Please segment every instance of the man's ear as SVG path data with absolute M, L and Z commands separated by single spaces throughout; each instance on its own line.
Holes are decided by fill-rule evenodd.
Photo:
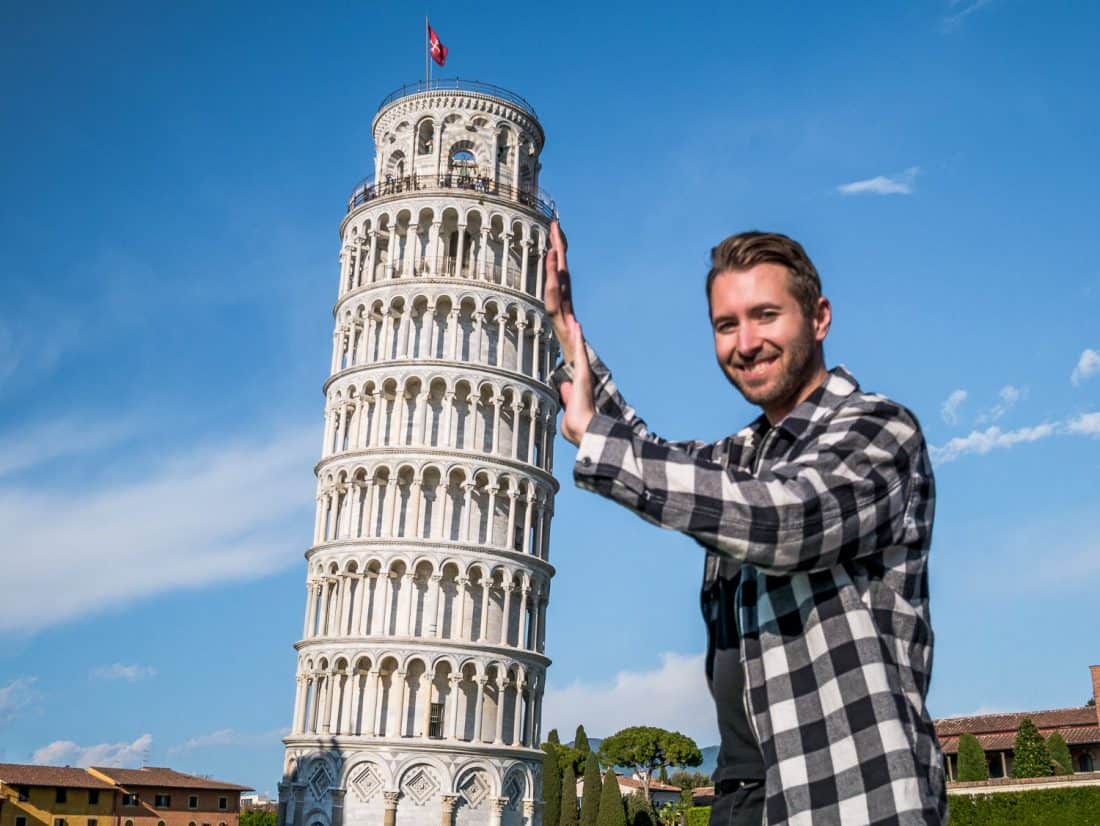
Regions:
M 819 297 L 813 320 L 816 341 L 823 342 L 828 334 L 831 324 L 832 317 L 831 312 L 831 305 L 829 301 L 825 296 Z

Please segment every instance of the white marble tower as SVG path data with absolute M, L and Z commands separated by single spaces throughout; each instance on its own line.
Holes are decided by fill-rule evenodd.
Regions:
M 540 296 L 552 203 L 538 188 L 543 131 L 530 104 L 509 91 L 479 83 L 434 80 L 431 87 L 405 87 L 385 98 L 373 120 L 374 177 L 354 188 L 341 226 L 340 270 L 331 371 L 324 385 L 325 417 L 313 544 L 307 552 L 306 612 L 297 665 L 297 691 L 280 792 L 279 826 L 451 826 L 455 824 L 538 825 L 541 819 L 540 715 L 548 658 L 544 655 L 545 615 L 551 576 L 549 533 L 556 484 L 551 474 L 557 401 L 546 382 L 557 352 Z

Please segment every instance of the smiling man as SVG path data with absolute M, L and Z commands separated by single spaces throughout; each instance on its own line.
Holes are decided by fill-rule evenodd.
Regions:
M 731 236 L 712 250 L 706 289 L 717 362 L 729 380 L 763 414 L 748 426 L 717 443 L 666 441 L 655 435 L 621 396 L 607 368 L 585 342 L 573 308 L 564 236 L 555 222 L 546 267 L 545 302 L 566 360 L 552 376 L 564 403 L 562 434 L 578 447 L 574 481 L 664 527 L 688 533 L 707 550 L 701 603 L 708 633 L 707 678 L 715 701 L 721 741 L 710 824 L 907 825 L 944 823 L 947 807 L 942 758 L 925 702 L 933 663 L 927 569 L 934 508 L 934 481 L 923 436 L 912 413 L 885 397 L 865 392 L 844 368 L 825 369 L 823 344 L 831 323 L 831 306 L 821 294 L 819 275 L 800 244 L 781 234 L 752 232 Z

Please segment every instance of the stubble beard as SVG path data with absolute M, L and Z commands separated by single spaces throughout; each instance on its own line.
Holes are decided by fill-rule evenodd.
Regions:
M 797 397 L 816 372 L 815 355 L 815 343 L 812 326 L 807 324 L 802 335 L 792 342 L 779 356 L 781 371 L 774 384 L 757 389 L 751 388 L 737 378 L 736 367 L 726 372 L 727 378 L 749 403 L 765 409 Z

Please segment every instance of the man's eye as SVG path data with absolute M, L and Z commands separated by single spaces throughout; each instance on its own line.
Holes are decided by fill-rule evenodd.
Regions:
M 732 322 L 724 321 L 718 323 L 715 327 L 715 331 L 719 333 L 726 333 L 731 332 L 736 329 L 736 324 Z

